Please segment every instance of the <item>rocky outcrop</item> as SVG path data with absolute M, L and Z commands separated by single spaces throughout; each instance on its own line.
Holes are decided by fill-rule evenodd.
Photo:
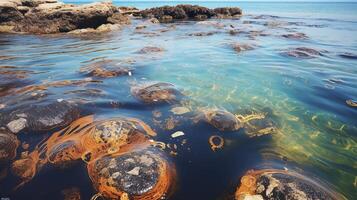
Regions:
M 142 10 L 138 15 L 144 18 L 157 18 L 161 22 L 171 22 L 175 20 L 203 20 L 215 17 L 218 18 L 230 18 L 239 16 L 243 13 L 240 8 L 234 7 L 229 8 L 227 7 L 222 8 L 210 9 L 205 7 L 194 5 L 179 5 L 175 6 L 166 6 L 158 7 Z
M 7 32 L 20 32 L 41 34 L 46 33 L 51 33 L 68 32 L 80 29 L 87 29 L 89 28 L 95 30 L 99 27 L 109 24 L 126 24 L 130 23 L 130 19 L 127 17 L 121 14 L 118 8 L 107 2 L 103 2 L 80 5 L 65 4 L 56 0 L 12 0 L 4 2 L 0 2 L 0 31 Z

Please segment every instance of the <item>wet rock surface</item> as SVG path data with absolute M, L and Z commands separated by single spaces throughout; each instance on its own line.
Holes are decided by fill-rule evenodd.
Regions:
M 19 108 L 14 111 L 10 111 L 8 114 L 0 116 L 2 125 L 5 126 L 14 133 L 17 133 L 23 130 L 34 131 L 44 131 L 59 127 L 63 127 L 67 125 L 73 121 L 78 118 L 80 113 L 78 108 L 74 105 L 66 101 L 62 101 L 60 102 L 56 102 L 44 105 L 32 105 L 24 107 Z
M 238 16 L 242 14 L 241 8 L 222 8 L 210 9 L 205 7 L 193 5 L 178 5 L 176 6 L 165 6 L 147 9 L 140 12 L 140 15 L 144 18 L 150 18 L 155 17 L 161 22 L 171 22 L 175 20 L 203 20 L 208 19 L 213 17 L 226 18 Z
M 331 190 L 327 188 L 308 178 L 296 173 L 287 171 L 279 170 L 275 170 L 249 171 L 241 180 L 241 185 L 237 189 L 235 196 L 236 200 L 251 199 L 290 199 L 292 200 L 309 199 L 315 200 L 320 199 L 336 199 L 336 200 L 341 198 Z
M 131 74 L 133 70 L 131 68 L 129 63 L 122 62 L 118 60 L 101 60 L 103 61 L 98 61 L 80 68 L 80 72 L 87 73 L 88 76 L 99 77 L 105 78 L 112 77 L 122 76 Z
M 20 143 L 16 136 L 10 132 L 5 129 L 0 129 L 0 162 L 11 160 L 15 158 L 17 149 Z
M 1 12 L 0 19 L 0 30 L 8 32 L 17 32 L 38 33 L 36 34 L 67 32 L 79 29 L 83 29 L 90 28 L 95 29 L 104 24 L 129 24 L 129 18 L 122 16 L 117 8 L 110 3 L 104 3 L 106 2 L 78 5 L 65 4 L 55 1 L 40 1 L 18 0 L 17 4 L 9 2 L 0 3 L 0 8 Z
M 176 89 L 173 84 L 160 82 L 157 83 L 145 82 L 143 83 L 137 84 L 132 86 L 131 91 L 134 97 L 135 97 L 139 100 L 145 103 L 151 104 L 160 103 L 170 103 L 177 102 L 182 95 L 181 92 Z
M 154 199 L 158 199 L 154 197 L 161 197 L 166 191 L 170 177 L 167 177 L 168 169 L 168 163 L 159 156 L 159 152 L 151 150 L 141 150 L 120 155 L 106 156 L 88 164 L 88 170 L 96 188 L 105 196 L 112 197 L 115 193 L 118 197 L 119 195 L 117 194 L 126 193 L 130 196 L 134 196 L 143 198 L 151 196 Z

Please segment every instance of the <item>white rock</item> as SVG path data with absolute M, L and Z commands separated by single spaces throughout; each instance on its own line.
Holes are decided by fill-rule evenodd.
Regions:
M 170 136 L 173 138 L 180 137 L 180 136 L 184 136 L 185 135 L 184 132 L 180 131 L 178 131 L 174 133 Z
M 14 120 L 12 121 L 7 124 L 8 129 L 12 132 L 15 133 L 17 133 L 26 127 L 27 121 L 25 118 L 18 118 L 20 119 Z
M 128 174 L 137 176 L 138 174 L 139 176 L 140 168 L 141 167 L 136 167 L 131 170 L 132 171 L 127 172 Z
M 186 107 L 175 107 L 170 110 L 170 111 L 175 114 L 178 115 L 180 115 L 190 112 L 190 109 Z

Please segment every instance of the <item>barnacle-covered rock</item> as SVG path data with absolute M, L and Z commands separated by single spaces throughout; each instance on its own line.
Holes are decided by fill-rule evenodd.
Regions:
M 134 85 L 131 87 L 131 91 L 132 95 L 141 101 L 145 103 L 151 104 L 156 103 L 171 103 L 176 102 L 178 101 L 180 96 L 182 95 L 181 92 L 176 89 L 173 84 L 160 82 L 145 82 L 143 83 Z
M 0 162 L 5 161 L 11 160 L 15 158 L 17 149 L 20 143 L 16 136 L 8 131 L 6 130 L 0 129 Z
M 159 151 L 153 148 L 144 149 L 120 154 L 115 154 L 101 157 L 88 163 L 88 172 L 94 186 L 102 196 L 112 199 L 118 199 L 123 196 L 129 196 L 129 199 L 139 200 L 140 199 L 147 199 L 156 200 L 161 199 L 168 195 L 169 190 L 172 186 L 175 175 L 174 169 Z
M 57 102 L 57 101 L 52 103 L 44 105 L 33 105 L 22 107 L 11 112 L 0 120 L 0 123 L 5 123 L 4 125 L 11 131 L 14 133 L 17 133 L 25 129 L 31 131 L 44 131 L 59 127 L 63 127 L 67 125 L 79 117 L 80 113 L 78 108 L 74 105 L 66 101 Z
M 339 194 L 326 187 L 322 184 L 302 175 L 290 171 L 271 169 L 266 170 L 248 171 L 241 179 L 241 184 L 237 189 L 235 193 L 235 199 L 238 200 L 255 199 L 259 200 L 282 199 L 296 200 L 307 199 L 315 200 L 324 199 L 328 199 L 332 200 L 343 199 Z

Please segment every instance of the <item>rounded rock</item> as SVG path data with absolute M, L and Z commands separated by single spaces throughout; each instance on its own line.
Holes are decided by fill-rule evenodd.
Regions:
M 151 199 L 153 200 L 160 199 L 166 196 L 172 186 L 175 175 L 173 168 L 169 165 L 168 161 L 164 159 L 161 153 L 151 147 L 150 149 L 144 149 L 122 154 L 117 154 L 105 156 L 92 161 L 88 165 L 88 171 L 95 188 L 97 189 L 100 194 L 107 198 L 118 198 L 125 194 L 126 194 L 132 199 Z

